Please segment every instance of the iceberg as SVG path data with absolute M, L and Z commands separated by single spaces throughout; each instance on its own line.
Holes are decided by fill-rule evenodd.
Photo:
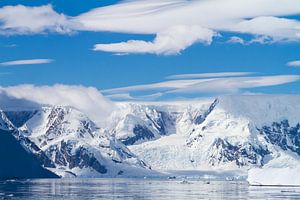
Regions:
M 292 168 L 289 167 L 285 168 L 253 168 L 248 171 L 248 181 L 250 185 L 269 186 L 300 186 L 300 167 L 296 167 Z
M 260 168 L 250 168 L 248 172 L 248 182 L 250 185 L 271 186 L 300 186 L 300 162 L 298 156 L 293 153 L 287 152 L 282 152 L 264 166 Z

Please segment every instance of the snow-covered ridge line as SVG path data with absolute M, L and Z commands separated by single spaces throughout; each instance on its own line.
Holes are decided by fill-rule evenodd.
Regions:
M 219 100 L 219 107 L 225 110 L 234 115 L 238 116 L 242 115 L 242 116 L 250 118 L 252 120 L 256 119 L 256 122 L 263 121 L 273 122 L 284 119 L 288 117 L 291 124 L 296 124 L 299 118 L 297 116 L 300 112 L 300 95 L 291 95 L 285 94 L 281 95 L 263 94 L 252 94 L 248 95 L 232 95 L 222 96 L 215 98 L 203 98 L 188 100 L 167 101 L 141 102 L 137 101 L 131 102 L 116 102 L 117 106 L 122 108 L 126 105 L 136 105 L 152 107 L 158 107 L 161 109 L 166 109 L 176 111 L 183 111 L 184 108 L 189 107 L 201 107 L 202 105 L 211 103 L 217 99 Z
M 99 177 L 104 175 L 115 176 L 135 175 L 137 170 L 141 176 L 155 171 L 206 170 L 228 171 L 233 170 L 247 170 L 251 168 L 268 166 L 284 155 L 293 156 L 297 163 L 300 156 L 300 95 L 235 95 L 215 98 L 189 101 L 159 102 L 117 102 L 114 111 L 103 125 L 97 124 L 83 113 L 75 108 L 67 106 L 42 106 L 38 109 L 32 110 L 17 111 L 7 110 L 3 112 L 17 131 L 18 138 L 22 139 L 23 144 L 35 154 L 39 153 L 40 157 L 49 158 L 42 161 L 43 166 L 51 168 L 56 173 L 63 176 Z M 147 168 L 153 168 L 151 172 Z

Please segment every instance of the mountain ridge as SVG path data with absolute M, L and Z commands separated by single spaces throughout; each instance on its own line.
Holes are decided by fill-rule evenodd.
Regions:
M 88 118 L 85 114 L 74 108 L 63 106 L 43 106 L 39 109 L 21 111 L 4 110 L 3 121 L 8 119 L 18 131 L 14 133 L 14 137 L 28 150 L 32 152 L 40 159 L 42 166 L 63 177 L 73 176 L 86 177 L 117 176 L 143 176 L 173 170 L 219 170 L 223 171 L 234 170 L 247 170 L 254 167 L 263 167 L 287 152 L 298 158 L 300 150 L 300 132 L 299 128 L 300 104 L 300 95 L 241 95 L 239 96 L 229 96 L 195 101 L 157 102 L 119 102 L 115 103 L 118 108 L 110 116 L 105 123 L 105 127 L 101 127 Z

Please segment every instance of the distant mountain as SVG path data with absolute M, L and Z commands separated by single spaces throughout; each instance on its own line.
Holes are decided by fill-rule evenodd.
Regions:
M 22 146 L 26 150 L 35 156 L 41 166 L 63 177 L 143 176 L 153 174 L 157 171 L 182 170 L 246 170 L 253 167 L 261 167 L 269 165 L 284 156 L 290 156 L 300 161 L 300 96 L 292 95 L 238 95 L 195 101 L 161 102 L 122 102 L 116 103 L 117 109 L 111 115 L 106 122 L 99 126 L 90 119 L 86 115 L 75 108 L 59 106 L 43 106 L 37 109 L 4 110 L 1 114 L 0 123 L 1 129 L 9 131 Z

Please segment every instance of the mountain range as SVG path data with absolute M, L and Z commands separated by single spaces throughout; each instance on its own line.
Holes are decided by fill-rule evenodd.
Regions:
M 244 173 L 253 168 L 261 168 L 279 165 L 283 163 L 287 166 L 299 165 L 300 157 L 300 96 L 294 95 L 233 95 L 199 100 L 164 102 L 116 102 L 114 110 L 104 123 L 99 124 L 88 117 L 85 113 L 73 107 L 56 105 L 43 105 L 37 108 L 19 107 L 15 109 L 2 109 L 0 113 L 0 124 L 1 134 L 11 135 L 14 142 L 22 147 L 28 155 L 34 157 L 33 162 L 46 171 L 45 177 L 53 176 L 68 177 L 132 177 L 153 176 L 175 172 L 194 171 L 211 171 L 226 172 L 235 170 Z M 21 164 L 21 159 L 6 156 L 3 170 L 9 171 L 11 165 Z M 6 141 L 1 140 L 1 147 Z M 10 149 L 7 153 L 12 154 Z M 5 154 L 3 149 L 1 154 Z M 9 160 L 14 160 L 13 164 Z

